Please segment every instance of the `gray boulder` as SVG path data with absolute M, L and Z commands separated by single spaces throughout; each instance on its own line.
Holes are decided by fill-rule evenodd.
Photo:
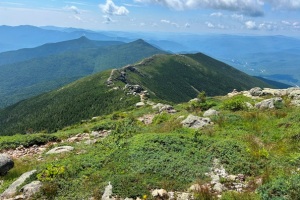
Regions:
M 34 181 L 26 185 L 21 188 L 20 192 L 22 192 L 25 197 L 28 198 L 29 198 L 35 194 L 39 192 L 42 186 L 42 183 L 39 181 Z
M 255 104 L 255 107 L 259 109 L 273 109 L 275 108 L 275 104 L 278 103 L 283 103 L 283 99 L 281 97 L 277 97 L 275 98 L 267 99 Z
M 300 100 L 300 89 L 296 89 L 292 91 L 291 91 L 289 95 L 290 98 L 296 100 Z
M 165 200 L 169 198 L 168 192 L 166 190 L 162 189 L 156 189 L 151 192 L 151 193 L 154 198 L 159 199 Z
M 262 93 L 262 89 L 260 87 L 256 87 L 251 89 L 249 90 L 251 91 L 249 91 L 252 96 L 260 96 Z
M 181 122 L 181 124 L 185 127 L 187 127 L 197 129 L 213 124 L 212 123 L 211 121 L 210 118 L 204 118 L 196 116 L 190 114 L 186 119 Z
M 23 174 L 15 181 L 10 185 L 8 189 L 7 189 L 0 195 L 0 199 L 7 199 L 12 197 L 16 195 L 17 191 L 17 188 L 23 184 L 29 177 L 35 173 L 36 173 L 36 170 L 32 170 L 32 171 L 27 172 Z
M 1 176 L 5 175 L 8 171 L 14 167 L 14 163 L 13 161 L 8 155 L 4 154 L 0 154 L 0 176 Z
M 56 147 L 47 152 L 46 154 L 53 154 L 64 153 L 69 152 L 75 149 L 73 148 L 75 147 L 67 146 L 59 146 L 61 147 Z
M 217 116 L 219 113 L 219 112 L 213 109 L 208 109 L 210 110 L 205 111 L 203 115 L 205 117 L 213 116 Z
M 292 105 L 296 106 L 300 106 L 300 100 L 292 100 L 291 103 Z

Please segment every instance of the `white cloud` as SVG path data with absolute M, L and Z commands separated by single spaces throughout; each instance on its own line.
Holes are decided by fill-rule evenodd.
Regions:
M 205 22 L 205 24 L 206 24 L 208 28 L 215 28 L 215 26 L 210 22 Z
M 168 20 L 163 19 L 159 21 L 162 23 L 167 23 L 169 24 L 172 23 Z
M 262 22 L 264 23 L 260 23 L 258 26 L 258 29 L 262 30 L 266 30 L 270 31 L 278 29 L 278 27 L 276 23 L 272 22 Z
M 122 6 L 119 6 L 115 5 L 115 3 L 111 0 L 106 0 L 106 3 L 104 4 L 100 4 L 99 7 L 102 11 L 104 14 L 111 15 L 116 15 L 121 16 L 130 14 L 129 13 L 129 12 L 126 7 Z
M 256 22 L 249 20 L 250 21 L 246 21 L 245 24 L 246 28 L 252 30 L 257 29 Z
M 64 7 L 65 10 L 72 11 L 76 14 L 80 14 L 80 10 L 75 6 L 68 6 Z
M 262 16 L 263 14 L 263 10 L 262 8 L 264 3 L 260 0 L 135 0 L 135 2 L 142 3 L 149 3 L 162 5 L 177 10 L 191 9 L 206 8 L 214 9 L 219 10 L 223 10 L 236 11 L 252 16 Z
M 220 12 L 215 12 L 217 13 L 211 13 L 210 16 L 215 17 L 222 17 L 224 15 Z
M 188 23 L 186 23 L 185 26 L 185 28 L 190 28 L 192 26 Z

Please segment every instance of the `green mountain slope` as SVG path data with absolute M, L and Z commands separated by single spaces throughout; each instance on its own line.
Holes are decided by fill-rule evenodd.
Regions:
M 99 74 L 90 76 L 79 80 L 71 84 L 57 90 L 26 100 L 22 101 L 3 110 L 0 115 L 0 122 L 1 126 L 0 135 L 6 134 L 23 133 L 33 131 L 43 131 L 51 132 L 55 131 L 59 128 L 76 123 L 84 119 L 87 119 L 99 115 L 108 114 L 116 110 L 124 109 L 133 105 L 138 101 L 138 98 L 131 96 L 125 96 L 123 91 L 110 90 L 106 85 L 106 81 L 110 74 L 110 71 L 106 71 Z
M 60 87 L 77 79 L 103 70 L 121 67 L 130 63 L 134 63 L 144 58 L 151 56 L 155 54 L 164 53 L 164 51 L 158 49 L 141 40 L 119 45 L 112 45 L 108 46 L 104 43 L 91 41 L 85 38 L 80 38 L 80 39 L 58 44 L 55 47 L 62 45 L 61 49 L 69 49 L 68 51 L 62 53 L 11 64 L 0 66 L 0 108 L 8 106 L 19 101 Z M 102 47 L 92 48 L 85 48 L 81 50 L 76 49 L 82 45 L 83 46 L 90 47 L 102 44 Z M 31 54 L 37 56 L 36 49 L 32 50 Z M 48 53 L 53 50 L 53 46 L 49 45 Z M 70 47 L 74 47 L 75 50 L 72 52 Z
M 0 65 L 10 64 L 28 60 L 41 57 L 57 54 L 70 51 L 73 52 L 81 50 L 86 49 L 116 45 L 124 44 L 123 42 L 113 41 L 96 41 L 90 40 L 84 36 L 77 39 L 71 40 L 55 43 L 50 43 L 34 48 L 26 48 L 14 51 L 12 51 L 0 53 Z
M 266 87 L 271 87 L 271 86 L 262 81 L 252 77 L 231 67 L 228 65 L 200 53 L 196 54 L 176 55 L 157 55 L 145 60 L 141 63 L 132 66 L 132 67 L 120 69 L 126 72 L 126 78 L 128 83 L 135 84 L 139 84 L 145 86 L 150 91 L 155 98 L 163 99 L 169 101 L 178 103 L 190 100 L 191 98 L 195 98 L 200 91 L 205 91 L 210 96 L 226 94 L 234 89 L 241 90 L 245 90 L 255 86 Z
M 189 100 L 196 97 L 199 92 L 203 90 L 209 95 L 221 95 L 233 90 L 235 88 L 239 90 L 244 89 L 248 89 L 255 86 L 270 86 L 256 79 L 202 54 L 195 54 L 193 55 L 158 55 L 145 59 L 140 63 L 117 70 L 101 72 L 95 75 L 81 79 L 73 83 L 58 90 L 35 97 L 18 103 L 5 109 L 0 112 L 0 135 L 20 133 L 24 133 L 30 130 L 34 132 L 43 130 L 50 132 L 95 116 L 111 113 L 113 111 L 126 108 L 133 105 L 139 100 L 136 96 L 126 95 L 122 88 L 127 84 L 138 84 L 149 91 L 153 99 L 157 99 L 174 102 L 181 102 Z M 113 83 L 113 87 L 106 84 L 110 78 Z

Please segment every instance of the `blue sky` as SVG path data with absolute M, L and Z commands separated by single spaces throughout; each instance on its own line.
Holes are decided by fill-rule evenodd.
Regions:
M 0 0 L 0 25 L 9 25 L 13 26 L 20 25 L 53 26 L 82 28 L 96 30 L 138 31 L 180 32 L 201 33 L 257 34 L 264 35 L 289 35 L 300 36 L 300 0 L 125 0 L 39 0 Z

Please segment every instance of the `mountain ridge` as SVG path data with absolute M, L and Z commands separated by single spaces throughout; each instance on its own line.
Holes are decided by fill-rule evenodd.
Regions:
M 126 95 L 126 84 L 133 85 L 139 85 L 143 90 L 147 90 L 153 100 L 169 101 L 175 103 L 187 101 L 196 97 L 199 92 L 204 91 L 209 95 L 219 94 L 217 95 L 225 94 L 235 89 L 251 88 L 256 86 L 267 87 L 271 86 L 243 73 L 227 65 L 202 54 L 184 55 L 172 55 L 163 54 L 152 56 L 143 60 L 137 64 L 129 65 L 118 70 L 113 70 L 117 72 L 112 74 L 110 69 L 81 79 L 54 91 L 47 93 L 22 101 L 7 108 L 0 112 L 0 123 L 2 134 L 24 133 L 29 129 L 36 131 L 41 131 L 52 132 L 64 127 L 98 115 L 107 114 L 121 109 L 125 109 L 135 105 L 140 100 L 138 96 L 132 95 Z M 242 81 L 235 81 L 231 77 L 235 75 L 241 76 Z M 113 79 L 113 85 L 109 86 L 106 84 L 110 77 Z M 224 68 L 219 73 L 218 68 Z M 249 84 L 244 82 L 249 80 Z M 211 63 L 215 63 L 213 67 Z
M 74 78 L 79 78 L 108 69 L 121 67 L 127 64 L 138 62 L 142 59 L 152 55 L 165 52 L 150 45 L 142 40 L 139 40 L 128 43 L 124 43 L 116 45 L 114 41 L 112 45 L 106 45 L 111 43 L 106 41 L 102 42 L 92 41 L 82 37 L 82 38 L 75 40 L 60 43 L 45 45 L 52 49 L 58 46 L 66 46 L 60 49 L 69 49 L 71 43 L 75 50 L 62 52 L 55 54 L 31 59 L 20 62 L 4 65 L 0 65 L 0 95 L 0 107 L 4 107 L 10 105 L 19 101 L 54 89 L 75 80 Z M 36 54 L 40 55 L 39 48 L 34 48 L 33 50 Z M 87 45 L 87 48 L 82 48 L 82 43 Z M 30 88 L 36 88 L 37 90 L 30 90 Z M 40 88 L 36 87 L 39 85 L 43 87 Z M 28 90 L 27 94 L 23 93 Z M 42 90 L 44 86 L 46 90 Z M 58 52 L 55 48 L 54 51 Z

